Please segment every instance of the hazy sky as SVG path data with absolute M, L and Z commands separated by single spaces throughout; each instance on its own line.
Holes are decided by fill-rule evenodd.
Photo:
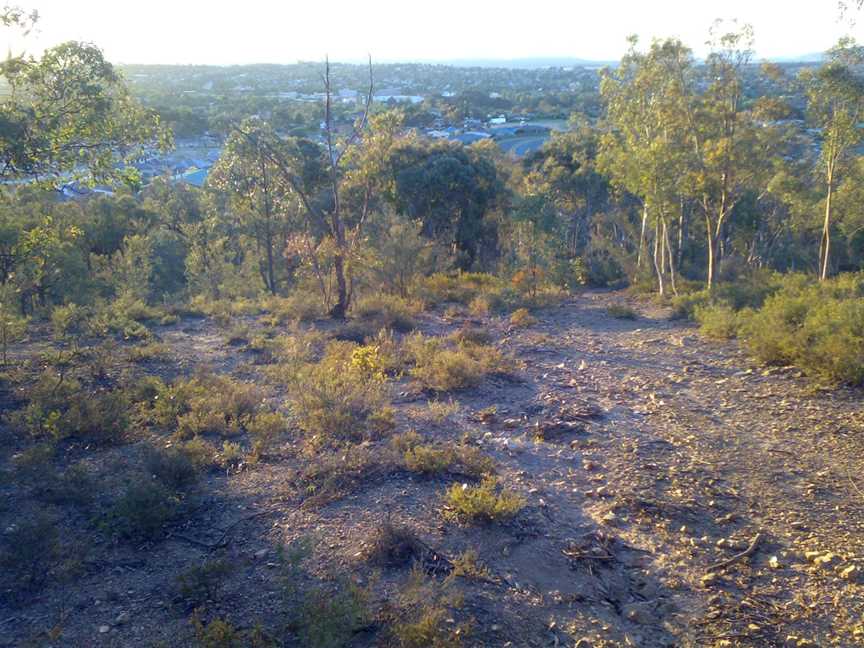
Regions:
M 615 60 L 624 52 L 626 34 L 637 33 L 647 41 L 654 36 L 679 36 L 700 54 L 708 28 L 715 18 L 736 18 L 755 26 L 757 54 L 768 57 L 796 55 L 826 50 L 849 27 L 839 24 L 836 0 L 604 0 L 523 0 L 512 10 L 506 0 L 352 0 L 234 0 L 18 0 L 17 4 L 36 9 L 41 13 L 39 33 L 28 38 L 27 49 L 35 52 L 45 46 L 72 39 L 90 41 L 102 47 L 110 60 L 120 63 L 201 63 L 222 64 L 260 62 L 290 63 L 299 59 L 320 60 L 327 52 L 333 60 L 359 60 L 369 53 L 378 61 L 443 60 L 473 58 L 571 57 Z M 0 32 L 15 52 L 21 44 L 7 32 Z

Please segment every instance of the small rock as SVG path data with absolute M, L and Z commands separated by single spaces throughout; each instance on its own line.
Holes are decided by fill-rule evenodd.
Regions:
M 105 634 L 109 632 L 110 632 L 110 626 L 106 625 L 103 625 L 99 626 L 98 631 L 101 634 Z
M 130 618 L 129 613 L 124 611 L 119 614 L 114 620 L 115 625 L 122 625 L 128 622 Z
M 780 566 L 779 559 L 775 556 L 771 556 L 771 557 L 768 562 L 769 562 L 769 566 L 773 569 L 779 569 L 781 565 Z
M 268 549 L 262 549 L 255 552 L 254 556 L 256 560 L 260 560 L 264 558 L 268 553 Z

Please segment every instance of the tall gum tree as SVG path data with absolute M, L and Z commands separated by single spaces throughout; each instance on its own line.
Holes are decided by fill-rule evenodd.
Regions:
M 830 271 L 831 245 L 835 190 L 854 158 L 854 150 L 864 138 L 860 123 L 864 117 L 864 77 L 857 71 L 864 62 L 864 52 L 851 41 L 844 40 L 829 52 L 829 61 L 815 71 L 808 71 L 802 75 L 808 98 L 807 117 L 812 126 L 820 132 L 820 151 L 816 171 L 823 180 L 825 189 L 824 209 L 819 251 L 819 264 L 818 271 L 820 280 L 828 279 Z

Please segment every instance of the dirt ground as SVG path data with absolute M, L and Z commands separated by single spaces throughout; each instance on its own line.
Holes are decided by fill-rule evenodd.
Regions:
M 420 477 L 397 471 L 384 472 L 359 484 L 343 497 L 322 506 L 307 506 L 293 479 L 304 460 L 289 452 L 248 470 L 207 476 L 193 510 L 160 541 L 136 546 L 99 537 L 89 549 L 82 573 L 21 603 L 0 600 L 0 646 L 193 646 L 188 611 L 172 603 L 171 584 L 177 573 L 219 551 L 237 567 L 228 584 L 204 607 L 208 617 L 226 617 L 240 627 L 273 621 L 279 595 L 277 547 L 311 534 L 317 539 L 308 579 L 346 572 L 359 585 L 374 581 L 377 603 L 384 604 L 405 574 L 379 574 L 360 557 L 375 531 L 387 519 L 410 526 L 427 545 L 449 558 L 473 548 L 492 574 L 485 581 L 465 580 L 463 612 L 474 621 L 466 646 L 578 646 L 864 646 L 864 410 L 861 391 L 816 388 L 793 368 L 767 369 L 755 365 L 737 344 L 702 340 L 692 325 L 670 320 L 664 309 L 611 292 L 587 292 L 556 308 L 539 312 L 537 325 L 514 331 L 502 317 L 476 321 L 524 365 L 515 377 L 488 379 L 481 387 L 452 395 L 460 409 L 442 424 L 419 423 L 411 413 L 429 400 L 403 381 L 393 386 L 399 432 L 413 426 L 430 438 L 455 441 L 468 436 L 498 462 L 501 482 L 525 495 L 529 506 L 510 523 L 478 527 L 457 525 L 442 519 L 440 495 L 453 479 Z M 156 331 L 173 352 L 164 375 L 185 374 L 202 365 L 251 380 L 261 380 L 260 370 L 227 342 L 227 334 L 207 321 L 196 319 Z M 434 335 L 455 331 L 465 320 L 428 313 L 420 319 L 420 330 Z M 15 486 L 0 489 L 0 521 L 5 529 L 16 520 Z M 135 447 L 105 449 L 100 460 L 123 469 Z M 615 319 L 606 312 L 609 304 L 626 302 L 640 313 L 635 320 Z M 352 646 L 378 646 L 373 632 L 357 634 Z M 64 533 L 86 523 L 70 514 Z

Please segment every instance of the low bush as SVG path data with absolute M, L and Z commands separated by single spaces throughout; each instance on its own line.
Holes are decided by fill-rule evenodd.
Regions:
M 60 558 L 60 543 L 57 522 L 44 513 L 29 519 L 21 518 L 19 523 L 5 530 L 0 539 L 0 566 L 3 570 L 5 578 L 10 578 L 15 589 L 26 590 L 40 586 L 47 580 L 51 568 Z
M 631 307 L 624 304 L 616 304 L 618 303 L 610 305 L 607 309 L 607 313 L 612 317 L 616 319 L 629 320 L 636 320 L 638 317 L 638 313 Z
M 737 337 L 740 325 L 740 318 L 738 313 L 733 309 L 727 306 L 697 306 L 694 313 L 694 317 L 700 326 L 700 332 L 707 337 L 718 339 L 731 339 Z
M 514 363 L 493 346 L 468 343 L 449 345 L 444 338 L 426 337 L 419 333 L 406 338 L 403 347 L 413 365 L 409 373 L 426 389 L 437 392 L 443 392 L 466 389 L 476 387 L 489 374 L 510 374 L 514 369 Z
M 497 480 L 491 477 L 486 477 L 479 485 L 457 484 L 452 485 L 446 492 L 444 496 L 445 510 L 445 517 L 462 522 L 493 522 L 509 520 L 522 510 L 526 503 L 523 497 L 506 489 L 499 488 Z
M 421 309 L 418 305 L 400 297 L 383 293 L 361 298 L 353 305 L 353 314 L 359 318 L 371 321 L 376 330 L 387 329 L 399 332 L 407 332 L 412 330 L 416 327 L 415 317 Z
M 415 534 L 410 528 L 393 524 L 388 520 L 376 531 L 368 551 L 368 559 L 373 565 L 390 568 L 399 568 L 410 564 L 415 560 L 421 557 L 424 550 L 423 546 Z
M 495 470 L 494 461 L 478 449 L 467 445 L 422 443 L 422 438 L 415 434 L 411 436 L 403 435 L 394 441 L 393 446 L 401 455 L 403 465 L 408 471 L 428 475 L 451 474 L 474 478 L 478 478 L 493 474 Z
M 782 289 L 767 299 L 759 310 L 742 314 L 741 334 L 750 350 L 762 361 L 771 364 L 795 364 L 809 374 L 823 380 L 858 385 L 864 384 L 864 274 L 842 277 L 823 283 L 805 283 L 794 280 L 784 284 Z
M 116 442 L 123 439 L 129 427 L 130 421 L 129 415 L 130 403 L 126 393 L 120 389 L 87 390 L 75 379 L 49 370 L 43 373 L 38 380 L 26 393 L 28 401 L 24 408 L 8 415 L 7 419 L 15 428 L 38 438 L 50 438 L 56 440 L 72 437 L 92 442 L 103 443 Z
M 320 361 L 302 364 L 284 377 L 289 387 L 289 401 L 293 416 L 312 444 L 317 446 L 331 441 L 360 440 L 382 433 L 392 427 L 392 416 L 385 376 L 377 359 L 377 351 L 372 347 L 361 347 L 348 342 L 335 341 L 328 344 Z
M 519 308 L 510 315 L 510 325 L 515 328 L 527 328 L 536 324 L 538 320 L 530 312 L 527 308 Z
M 189 604 L 196 607 L 203 604 L 209 600 L 215 600 L 226 580 L 235 571 L 235 563 L 225 558 L 215 558 L 194 566 L 180 573 L 176 578 L 176 586 L 177 594 Z
M 156 385 L 159 392 L 154 398 L 149 413 L 149 421 L 166 430 L 174 429 L 180 438 L 192 438 L 200 434 L 236 435 L 244 431 L 244 423 L 259 410 L 262 398 L 259 389 L 254 385 L 237 381 L 227 376 L 212 375 L 177 381 L 170 386 Z
M 385 611 L 384 617 L 387 621 L 387 633 L 392 644 L 401 648 L 459 648 L 463 646 L 470 632 L 471 620 L 456 621 L 462 614 L 463 599 L 450 580 L 440 583 L 426 575 L 420 566 L 415 566 L 405 586 L 399 591 Z
M 115 502 L 108 512 L 103 527 L 123 538 L 151 540 L 156 538 L 163 530 L 166 524 L 176 517 L 180 501 L 172 492 L 158 481 L 151 479 L 143 479 L 130 485 L 123 494 Z

